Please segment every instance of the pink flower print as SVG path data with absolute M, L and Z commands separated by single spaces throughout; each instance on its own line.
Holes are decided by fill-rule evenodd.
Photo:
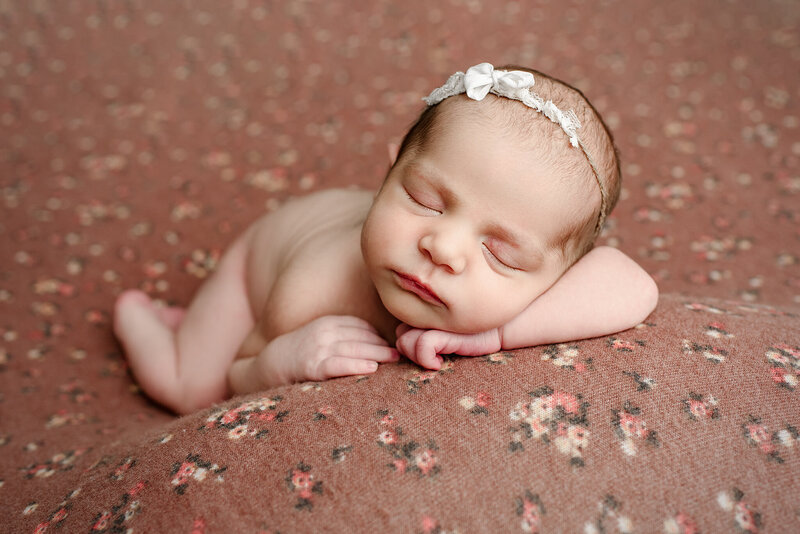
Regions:
M 388 413 L 384 415 L 383 416 L 380 421 L 380 424 L 385 425 L 394 425 L 394 417 L 390 415 Z
M 300 497 L 305 498 L 310 498 L 313 478 L 309 473 L 298 470 L 295 470 L 292 475 L 292 485 Z
M 691 303 L 685 304 L 686 308 L 692 311 L 702 311 L 714 314 L 726 314 L 730 313 L 723 309 L 695 302 L 696 303 Z
M 800 359 L 800 348 L 796 347 L 792 347 L 786 344 L 776 344 L 775 347 L 777 349 L 783 351 L 793 358 Z
M 585 428 L 577 425 L 572 425 L 567 430 L 567 437 L 573 448 L 578 451 L 582 452 L 588 442 L 589 431 Z
M 739 489 L 734 487 L 730 492 L 721 491 L 717 496 L 717 504 L 724 510 L 733 514 L 733 523 L 738 530 L 747 533 L 754 534 L 758 532 L 761 525 L 761 515 L 752 508 L 749 504 L 744 501 L 744 493 Z
M 185 272 L 201 279 L 207 277 L 210 273 L 214 271 L 221 255 L 220 251 L 216 249 L 209 250 L 195 249 L 190 256 L 183 261 L 183 268 Z
M 578 407 L 578 402 L 574 395 L 560 391 L 555 391 L 552 396 L 552 400 L 556 406 L 560 406 L 568 414 L 573 414 L 577 413 Z
M 621 534 L 630 534 L 634 531 L 633 524 L 630 518 L 622 514 L 621 509 L 624 504 L 611 494 L 607 494 L 598 504 L 600 513 L 595 517 L 594 521 L 587 521 L 584 525 L 583 532 L 595 534 L 602 532 L 608 532 L 611 525 L 615 525 L 617 528 L 612 530 Z
M 497 352 L 485 356 L 484 358 L 487 363 L 497 365 L 504 365 L 508 364 L 513 357 L 513 354 L 506 352 Z
M 710 414 L 705 405 L 705 404 L 700 401 L 696 400 L 691 400 L 689 408 L 693 415 L 698 418 L 703 418 L 709 416 Z
M 248 434 L 248 429 L 247 425 L 240 425 L 230 429 L 227 436 L 231 439 L 238 439 Z
M 379 435 L 378 440 L 379 444 L 384 445 L 391 445 L 397 443 L 397 436 L 394 431 L 390 430 L 386 430 Z
M 666 534 L 699 534 L 699 528 L 694 520 L 683 512 L 679 512 L 679 513 L 665 521 L 664 526 L 664 530 Z
M 433 371 L 415 371 L 411 373 L 411 377 L 406 381 L 408 392 L 413 394 L 418 392 L 422 387 L 429 384 L 439 376 L 446 373 L 452 372 L 453 364 L 451 360 L 445 358 L 439 370 Z
M 543 351 L 541 359 L 545 361 L 550 361 L 555 365 L 562 368 L 578 370 L 577 366 L 580 365 L 584 371 L 587 365 L 584 363 L 575 363 L 580 354 L 579 345 L 558 344 L 547 346 Z
M 712 322 L 707 326 L 705 331 L 706 335 L 715 339 L 726 338 L 733 338 L 734 336 L 730 332 L 726 331 L 724 324 L 719 322 Z
M 424 475 L 430 475 L 436 467 L 436 456 L 433 450 L 429 449 L 425 449 L 417 454 L 414 459 L 416 468 Z
M 474 414 L 479 414 L 488 415 L 488 407 L 491 403 L 491 396 L 488 392 L 482 391 L 477 393 L 475 398 L 468 396 L 463 397 L 459 400 L 459 404 L 465 409 Z
M 231 423 L 235 421 L 239 418 L 239 415 L 244 409 L 243 405 L 236 408 L 228 411 L 218 420 L 222 424 L 227 424 Z
M 746 532 L 758 532 L 758 526 L 756 522 L 756 518 L 754 513 L 745 502 L 738 502 L 735 507 L 735 520 L 738 527 Z
M 194 473 L 196 469 L 193 463 L 187 462 L 183 462 L 180 466 L 177 472 L 170 483 L 175 486 L 179 486 L 185 484 L 188 480 Z
M 530 431 L 531 437 L 535 438 L 539 438 L 544 435 L 548 433 L 550 429 L 548 425 L 544 424 L 542 420 L 537 418 L 531 418 L 529 421 Z
M 59 522 L 63 520 L 67 517 L 68 513 L 65 507 L 61 507 L 53 516 L 51 519 L 51 522 Z
M 289 488 L 297 497 L 297 502 L 294 507 L 299 510 L 311 510 L 313 507 L 313 501 L 314 495 L 319 495 L 323 494 L 322 481 L 316 481 L 314 476 L 311 472 L 311 467 L 301 462 L 295 468 L 290 469 L 285 480 Z
M 244 402 L 232 409 L 221 409 L 214 411 L 207 417 L 205 423 L 198 429 L 202 431 L 213 429 L 227 431 L 228 439 L 239 439 L 246 436 L 250 436 L 260 440 L 269 434 L 269 430 L 258 423 L 269 423 L 275 421 L 281 422 L 289 411 L 277 411 L 277 406 L 282 397 L 278 396 L 272 398 L 264 398 Z
M 644 437 L 647 432 L 646 423 L 639 418 L 631 414 L 624 412 L 620 413 L 620 426 L 625 434 L 628 436 L 634 436 L 640 438 Z
M 758 444 L 762 444 L 769 440 L 769 436 L 764 426 L 755 424 L 751 424 L 746 426 L 750 439 Z
M 115 470 L 111 477 L 111 478 L 115 480 L 122 480 L 129 469 L 136 465 L 136 461 L 130 457 L 125 457 L 119 465 Z
M 625 454 L 632 456 L 637 455 L 636 441 L 643 440 L 655 447 L 659 446 L 657 435 L 654 430 L 648 430 L 645 420 L 641 415 L 641 410 L 633 405 L 627 400 L 621 410 L 612 410 L 613 417 L 612 422 L 615 434 L 620 441 L 621 448 Z
M 562 453 L 571 457 L 571 463 L 578 465 L 582 465 L 582 455 L 588 443 L 589 432 L 586 428 L 576 425 L 571 425 L 567 426 L 560 423 L 553 442 L 558 450 Z
M 102 513 L 101 513 L 100 517 L 96 520 L 92 527 L 92 530 L 97 531 L 105 531 L 109 526 L 110 519 L 112 518 L 112 514 L 107 511 Z
M 525 532 L 536 534 L 540 532 L 542 516 L 545 512 L 544 507 L 538 494 L 534 494 L 526 490 L 524 496 L 516 498 L 516 513 L 520 520 L 520 528 Z
M 420 477 L 433 475 L 439 472 L 440 468 L 436 452 L 438 448 L 431 439 L 426 447 L 420 447 L 419 443 L 404 436 L 402 429 L 396 426 L 394 419 L 390 417 L 386 410 L 381 410 L 376 414 L 382 418 L 378 421 L 380 426 L 392 426 L 392 428 L 385 428 L 378 436 L 377 443 L 392 456 L 392 461 L 388 464 L 396 473 L 416 472 Z
M 209 474 L 214 474 L 218 475 L 216 481 L 222 481 L 222 475 L 227 469 L 227 467 L 221 467 L 215 464 L 202 460 L 200 456 L 196 454 L 189 454 L 184 462 L 177 462 L 173 464 L 171 484 L 178 495 L 183 495 L 186 491 L 190 483 L 197 483 L 206 480 Z
M 698 421 L 702 420 L 715 419 L 719 417 L 719 411 L 716 406 L 718 403 L 717 399 L 710 395 L 706 398 L 699 394 L 690 391 L 689 397 L 683 400 L 683 404 L 684 410 L 688 415 L 691 420 Z
M 611 338 L 609 341 L 609 345 L 614 349 L 621 352 L 632 352 L 636 346 L 632 342 L 616 338 Z
M 128 492 L 129 497 L 130 496 L 134 496 L 140 492 L 142 490 L 143 490 L 146 485 L 146 483 L 142 481 L 140 481 L 134 485 Z
M 519 402 L 509 413 L 510 420 L 519 423 L 511 428 L 512 438 L 508 448 L 512 451 L 524 450 L 523 440 L 532 438 L 547 444 L 554 443 L 559 452 L 570 457 L 570 465 L 583 466 L 582 453 L 588 441 L 588 422 L 586 418 L 587 403 L 581 401 L 581 396 L 561 391 L 554 391 L 546 385 L 530 393 L 533 399 L 530 403 Z
M 438 522 L 435 518 L 428 516 L 423 516 L 422 521 L 422 529 L 424 534 L 431 534 L 439 531 L 439 527 Z
M 767 360 L 772 366 L 770 369 L 772 379 L 775 383 L 792 391 L 797 387 L 800 376 L 800 348 L 795 347 L 791 347 L 785 344 L 775 344 L 766 351 L 765 355 Z
M 397 458 L 393 460 L 392 465 L 393 468 L 396 472 L 401 474 L 406 472 L 408 461 L 403 458 Z
M 780 456 L 776 446 L 777 443 L 782 443 L 781 436 L 781 432 L 770 433 L 758 417 L 749 414 L 747 421 L 742 426 L 745 438 L 750 445 L 754 446 L 770 459 L 779 463 L 783 463 L 784 459 Z
M 701 355 L 713 363 L 721 363 L 725 360 L 728 353 L 724 350 L 710 345 L 703 345 L 684 339 L 682 342 L 682 351 L 688 355 L 697 354 Z
M 652 389 L 656 384 L 656 380 L 650 377 L 643 376 L 634 371 L 623 371 L 622 374 L 630 377 L 636 382 L 637 386 L 637 391 L 648 391 Z

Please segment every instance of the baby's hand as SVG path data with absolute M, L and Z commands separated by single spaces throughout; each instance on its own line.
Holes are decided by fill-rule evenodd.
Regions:
M 416 329 L 401 323 L 396 329 L 397 339 L 396 345 L 399 352 L 423 367 L 436 370 L 440 369 L 443 359 L 439 354 L 456 354 L 464 356 L 475 356 L 489 354 L 500 351 L 502 344 L 499 328 L 476 334 L 458 334 L 444 331 Z
M 371 373 L 377 370 L 378 362 L 390 362 L 399 360 L 398 352 L 389 345 L 368 322 L 354 316 L 323 316 L 296 330 L 275 338 L 270 344 L 269 349 L 272 355 L 270 369 L 262 369 L 262 373 L 276 373 L 285 377 L 286 382 L 304 381 L 308 380 L 319 381 L 335 377 Z M 280 362 L 275 362 L 275 356 L 279 356 Z

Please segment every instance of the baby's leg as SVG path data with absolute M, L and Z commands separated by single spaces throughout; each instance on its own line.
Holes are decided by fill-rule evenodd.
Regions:
M 227 371 L 243 340 L 254 326 L 245 284 L 245 267 L 248 248 L 248 233 L 238 239 L 224 255 L 217 269 L 201 287 L 184 315 L 180 309 L 157 309 L 146 295 L 139 291 L 126 291 L 118 298 L 115 308 L 114 330 L 125 349 L 130 366 L 137 381 L 151 398 L 179 413 L 187 413 L 224 399 L 228 396 L 227 385 Z

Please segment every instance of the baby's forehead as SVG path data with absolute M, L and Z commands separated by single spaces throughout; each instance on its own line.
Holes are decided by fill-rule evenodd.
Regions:
M 559 126 L 540 113 L 519 101 L 490 94 L 481 101 L 474 101 L 463 95 L 452 97 L 439 104 L 440 108 L 433 129 L 444 130 L 463 119 L 476 122 L 484 126 L 486 135 L 502 135 L 508 139 L 539 148 L 544 145 L 550 145 L 560 153 L 560 157 L 569 157 L 580 151 L 574 149 L 570 143 L 570 139 Z M 584 138 L 592 132 L 578 130 L 582 142 L 587 142 Z

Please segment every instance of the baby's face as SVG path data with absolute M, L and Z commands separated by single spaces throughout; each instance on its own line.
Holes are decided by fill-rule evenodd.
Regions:
M 566 269 L 563 253 L 552 245 L 569 222 L 566 214 L 575 212 L 564 207 L 578 201 L 569 187 L 562 185 L 548 164 L 543 163 L 531 149 L 523 150 L 520 141 L 499 133 L 486 123 L 457 115 L 446 118 L 446 123 L 422 151 L 406 154 L 390 173 L 372 206 L 362 231 L 362 252 L 371 277 L 384 305 L 396 318 L 414 327 L 466 333 L 482 332 L 506 324 L 553 284 Z

